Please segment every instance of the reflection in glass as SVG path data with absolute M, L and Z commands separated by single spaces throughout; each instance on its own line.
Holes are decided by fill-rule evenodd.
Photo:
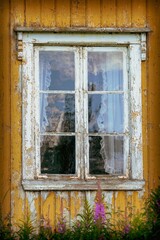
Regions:
M 74 52 L 62 51 L 40 51 L 39 56 L 39 67 L 40 71 L 39 72 L 40 86 L 40 90 L 74 90 L 75 80 L 75 69 L 74 56 Z
M 91 94 L 93 95 L 89 95 L 88 104 L 88 114 L 89 131 L 90 133 L 96 132 L 113 133 L 115 132 L 119 133 L 123 133 L 123 128 L 124 122 L 123 117 L 124 119 L 124 105 L 123 94 Z
M 43 131 L 50 132 L 74 132 L 75 130 L 75 98 L 74 94 L 40 94 L 40 103 L 41 111 L 40 118 L 41 116 L 40 122 L 41 132 L 45 132 Z
M 74 174 L 75 172 L 75 137 L 73 136 L 42 136 L 41 139 L 41 173 L 50 174 Z
M 89 52 L 88 55 L 88 90 L 91 91 L 114 91 L 123 90 L 123 53 L 121 52 Z
M 123 174 L 124 156 L 123 147 L 123 143 L 124 141 L 122 136 L 90 136 L 89 139 L 89 170 L 90 174 L 100 174 L 98 175 L 107 174 Z

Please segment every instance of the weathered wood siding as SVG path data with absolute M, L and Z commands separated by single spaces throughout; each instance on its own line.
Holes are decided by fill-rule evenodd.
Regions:
M 130 204 L 138 209 L 142 206 L 143 199 L 153 187 L 157 186 L 160 173 L 160 90 L 160 0 L 56 0 L 0 0 L 0 35 L 0 123 L 0 194 L 2 205 L 2 213 L 6 215 L 10 213 L 13 224 L 22 219 L 29 213 L 37 224 L 42 217 L 49 217 L 51 225 L 55 225 L 57 218 L 60 212 L 61 202 L 63 200 L 64 212 L 68 220 L 73 219 L 83 206 L 84 198 L 87 197 L 92 203 L 94 200 L 95 192 L 73 191 L 54 192 L 52 191 L 24 192 L 21 185 L 22 142 L 21 111 L 21 84 L 19 78 L 21 63 L 17 60 L 16 43 L 16 34 L 12 29 L 17 26 L 32 27 L 81 27 L 150 27 L 152 31 L 148 34 L 147 41 L 147 61 L 142 63 L 142 97 L 143 107 L 142 111 L 143 121 L 143 147 L 144 169 L 144 176 L 146 183 L 145 191 L 138 192 L 126 191 L 109 191 L 105 192 L 105 198 L 110 207 L 108 211 L 120 209 L 125 211 L 127 204 Z

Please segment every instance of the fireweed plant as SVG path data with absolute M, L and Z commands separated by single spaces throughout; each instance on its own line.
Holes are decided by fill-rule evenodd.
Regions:
M 99 227 L 103 227 L 101 226 L 105 225 L 106 221 L 106 209 L 104 203 L 101 189 L 100 184 L 100 182 L 98 182 L 98 188 L 95 201 L 94 214 L 94 223 L 98 225 Z
M 132 209 L 131 210 L 129 215 L 123 212 L 118 212 L 116 216 L 116 221 L 110 217 L 107 216 L 107 206 L 104 200 L 99 181 L 98 183 L 98 187 L 93 208 L 86 199 L 84 203 L 83 213 L 77 215 L 77 220 L 73 222 L 71 227 L 67 226 L 67 219 L 65 219 L 63 211 L 63 199 L 61 202 L 60 216 L 57 220 L 57 224 L 55 229 L 53 231 L 49 219 L 45 220 L 44 218 L 39 229 L 40 230 L 33 228 L 33 223 L 28 216 L 26 221 L 22 221 L 17 232 L 12 232 L 12 226 L 6 220 L 6 218 L 4 222 L 1 215 L 0 222 L 0 239 L 25 240 L 83 240 L 151 240 L 160 240 L 160 184 L 156 189 L 152 191 L 150 195 L 146 201 L 144 211 L 141 213 L 134 215 Z

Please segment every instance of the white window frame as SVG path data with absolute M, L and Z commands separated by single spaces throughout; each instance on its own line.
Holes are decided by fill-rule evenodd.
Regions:
M 142 138 L 142 120 L 141 79 L 141 60 L 145 60 L 144 48 L 142 49 L 146 40 L 145 33 L 115 33 L 111 34 L 103 33 L 82 33 L 84 34 L 76 33 L 43 33 L 19 32 L 18 35 L 18 40 L 23 43 L 23 47 L 19 55 L 22 60 L 22 83 L 23 129 L 23 140 L 22 153 L 23 157 L 22 162 L 22 185 L 25 190 L 92 190 L 96 189 L 98 176 L 84 178 L 83 174 L 78 173 L 78 176 L 71 176 L 68 178 L 49 176 L 39 173 L 40 160 L 38 154 L 36 141 L 37 129 L 38 129 L 36 119 L 37 109 L 34 103 L 37 98 L 35 79 L 35 48 L 39 46 L 85 46 L 89 47 L 93 46 L 120 47 L 127 47 L 129 56 L 129 60 L 128 79 L 130 87 L 129 96 L 130 100 L 129 109 L 129 123 L 130 121 L 129 137 L 130 153 L 128 159 L 128 173 L 124 176 L 109 176 L 101 179 L 101 188 L 107 190 L 142 190 L 144 185 L 143 174 Z M 84 168 L 84 163 L 80 163 L 79 169 Z M 86 106 L 80 106 L 81 109 Z

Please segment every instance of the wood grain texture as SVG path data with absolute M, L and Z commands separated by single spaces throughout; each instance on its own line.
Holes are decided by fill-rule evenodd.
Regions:
M 40 23 L 41 17 L 41 7 L 40 0 L 33 0 L 35 1 L 29 0 L 25 0 L 25 16 L 26 26 L 40 26 L 41 22 Z M 43 17 L 43 14 L 42 15 Z
M 10 102 L 11 104 L 10 93 L 10 85 L 11 77 L 10 73 L 11 57 L 10 44 L 11 46 L 10 27 L 10 1 L 0 1 L 0 19 L 1 23 L 0 34 L 0 43 L 1 41 L 0 48 L 1 59 L 0 66 L 0 82 L 1 92 L 0 96 L 1 102 L 0 112 L 1 124 L 0 128 L 1 132 L 0 151 L 0 161 L 1 165 L 0 169 L 1 189 L 0 203 L 2 204 L 1 210 L 3 216 L 7 216 L 10 212 L 10 190 L 11 190 L 10 186 L 11 166 L 10 162 L 11 146 L 11 120 L 10 122 L 11 115 Z
M 13 226 L 17 222 L 17 218 L 18 219 L 24 220 L 25 204 L 25 194 L 23 191 L 21 184 L 21 174 L 22 164 L 20 159 L 22 159 L 22 153 L 21 149 L 22 143 L 22 123 L 21 125 L 22 120 L 21 115 L 22 109 L 21 86 L 21 62 L 17 61 L 16 34 L 12 29 L 16 26 L 20 26 L 25 24 L 25 6 L 24 1 L 14 0 L 11 3 L 11 36 L 12 34 L 11 49 L 12 54 L 11 63 L 11 70 L 10 68 L 11 76 L 11 115 L 11 130 L 12 128 L 11 135 L 11 167 L 12 171 L 11 174 L 11 192 L 12 190 L 11 199 L 11 213 Z
M 41 215 L 42 223 L 45 227 L 47 224 L 53 227 L 54 225 L 55 227 L 56 221 L 56 206 L 57 208 L 56 201 L 56 194 L 54 192 L 50 192 L 44 191 L 42 192 L 41 193 L 41 202 L 40 200 L 39 204 L 41 207 Z
M 159 183 L 158 177 L 160 174 L 159 160 L 160 156 L 160 137 L 159 139 L 160 133 L 160 116 L 159 112 L 160 100 L 159 96 L 160 90 L 160 66 L 159 68 L 160 60 L 160 30 L 159 26 L 160 18 L 160 2 L 155 0 L 151 1 L 147 0 L 147 24 L 152 28 L 152 32 L 148 35 L 148 60 L 147 64 L 148 84 L 148 142 L 148 153 L 149 175 L 149 189 L 154 188 Z
M 130 7 L 132 7 L 131 11 L 132 10 L 131 14 L 132 22 L 132 26 L 135 27 L 145 27 L 147 25 L 146 18 L 146 0 L 140 0 L 142 1 L 136 0 L 132 0 L 132 6 Z
M 121 25 L 121 27 L 125 26 L 126 27 L 130 27 L 131 25 L 131 0 L 118 0 L 116 3 L 116 25 L 120 27 Z
M 87 27 L 99 27 L 101 23 L 101 9 L 100 0 L 96 0 L 90 1 L 91 0 L 86 0 L 86 23 Z
M 56 0 L 56 13 L 55 11 L 56 25 L 58 27 L 70 27 L 71 23 L 71 5 L 70 0 L 64 0 L 66 1 L 60 0 Z
M 116 27 L 116 0 L 102 0 L 101 7 L 102 11 L 101 9 L 101 27 Z
M 40 18 L 41 26 L 54 27 L 55 25 L 55 20 L 56 16 L 55 11 L 55 1 L 53 0 L 41 0 L 40 5 Z
M 86 22 L 86 11 L 85 0 L 80 1 L 78 0 L 72 0 L 71 3 L 71 26 L 85 26 Z

